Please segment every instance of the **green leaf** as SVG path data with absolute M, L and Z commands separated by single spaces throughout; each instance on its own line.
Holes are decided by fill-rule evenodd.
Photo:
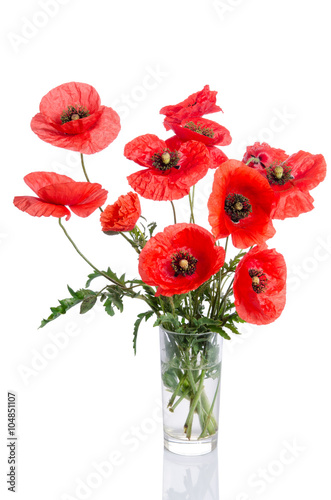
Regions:
M 240 333 L 236 326 L 230 323 L 228 323 L 223 326 L 228 329 L 234 333 L 236 334 L 240 334 Z
M 90 295 L 90 296 L 85 297 L 81 304 L 80 309 L 80 314 L 84 314 L 90 310 L 95 304 L 97 300 L 97 296 L 95 295 Z
M 94 271 L 94 272 L 88 275 L 88 279 L 85 286 L 88 287 L 89 287 L 92 281 L 96 278 L 102 276 L 98 271 Z
M 210 331 L 217 333 L 219 333 L 224 339 L 231 340 L 231 337 L 220 327 L 214 326 L 210 326 Z
M 69 293 L 72 297 L 60 300 L 59 301 L 59 306 L 50 308 L 52 313 L 47 319 L 43 319 L 39 328 L 43 327 L 50 322 L 54 320 L 60 316 L 64 314 L 70 309 L 83 301 L 87 297 L 95 294 L 95 292 L 91 290 L 87 289 L 82 289 L 75 292 L 68 286 Z
M 149 311 L 142 313 L 138 314 L 138 317 L 134 324 L 133 339 L 133 345 L 134 353 L 136 356 L 136 348 L 138 332 L 140 325 L 144 317 L 146 322 L 154 313 L 154 311 L 149 310 Z
M 153 234 L 153 233 L 157 226 L 157 223 L 155 222 L 151 222 L 153 223 L 149 223 L 148 226 L 147 225 L 149 232 L 151 238 Z
M 104 303 L 105 304 L 103 304 L 108 315 L 113 316 L 115 315 L 115 312 L 112 306 L 112 301 L 110 297 L 108 297 Z

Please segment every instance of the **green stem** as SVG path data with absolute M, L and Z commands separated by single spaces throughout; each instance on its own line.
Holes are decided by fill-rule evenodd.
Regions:
M 177 400 L 169 409 L 169 411 L 173 412 L 183 399 L 187 397 L 187 396 L 190 392 L 190 387 L 187 387 L 180 397 Z
M 84 154 L 80 153 L 82 168 L 84 173 L 85 179 L 86 177 L 87 182 L 91 183 L 91 182 L 88 176 L 85 166 L 83 155 Z M 103 211 L 102 207 L 99 207 L 99 209 L 102 213 Z
M 212 418 L 215 422 L 215 420 L 213 416 L 213 410 L 216 400 L 217 394 L 219 389 L 220 381 L 220 376 L 219 374 L 218 382 L 213 400 L 211 405 L 205 422 L 205 426 L 203 429 L 203 430 L 198 439 L 200 439 L 206 436 L 208 429 L 208 425 L 210 422 Z M 217 430 L 217 426 L 216 425 L 215 431 Z
M 59 224 L 63 231 L 66 236 L 77 252 L 85 261 L 90 266 L 101 275 L 113 283 L 120 286 L 125 289 L 126 287 L 121 283 L 111 278 L 105 273 L 101 271 L 88 260 L 82 253 L 71 238 L 66 230 L 62 224 L 61 219 L 60 217 L 59 220 Z
M 173 404 L 177 396 L 180 391 L 182 386 L 186 380 L 187 376 L 188 375 L 183 375 L 177 386 L 170 399 L 168 403 L 167 407 L 171 407 Z
M 222 309 L 224 303 L 225 307 L 226 306 L 226 302 L 227 298 L 229 295 L 231 291 L 233 282 L 234 282 L 234 278 L 233 278 L 224 296 L 223 297 L 218 310 L 218 315 Z M 223 319 L 223 315 L 222 313 L 222 318 L 220 319 Z
M 169 300 L 171 307 L 172 314 L 175 316 L 176 315 L 174 301 L 172 295 L 171 297 L 170 295 Z
M 191 196 L 191 194 L 189 191 L 189 201 L 191 214 L 190 217 L 190 223 L 195 223 L 194 212 L 193 200 Z
M 83 154 L 81 152 L 80 154 L 82 167 L 85 177 L 87 181 L 87 182 L 91 182 L 87 174 L 87 173 L 84 162 Z
M 139 250 L 132 241 L 132 240 L 125 235 L 124 232 L 119 232 L 124 239 L 127 240 L 134 249 L 136 252 L 136 253 L 140 254 Z
M 177 222 L 175 207 L 173 201 L 170 201 L 172 206 L 174 220 L 174 224 L 178 223 Z
M 195 394 L 191 404 L 189 413 L 186 421 L 184 427 L 184 429 L 186 433 L 187 438 L 189 439 L 191 438 L 193 419 L 195 410 L 197 405 L 199 401 L 200 396 L 204 388 L 203 384 L 204 382 L 204 378 L 206 371 L 207 370 L 202 370 L 200 375 L 200 379 L 198 388 Z

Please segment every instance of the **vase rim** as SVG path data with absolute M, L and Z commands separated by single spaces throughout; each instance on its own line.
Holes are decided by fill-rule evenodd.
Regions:
M 172 335 L 177 335 L 193 337 L 193 336 L 197 337 L 205 335 L 214 335 L 219 336 L 223 341 L 223 337 L 216 332 L 209 331 L 207 332 L 191 333 L 187 333 L 175 332 L 168 330 L 160 325 L 159 326 L 159 330 Z

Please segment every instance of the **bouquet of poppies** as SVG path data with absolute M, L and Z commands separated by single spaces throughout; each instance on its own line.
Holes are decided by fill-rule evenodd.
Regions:
M 201 426 L 201 437 L 214 434 L 217 426 L 212 413 L 212 403 L 204 396 L 202 381 L 216 375 L 212 371 L 196 370 L 194 377 L 188 375 L 197 359 L 213 352 L 213 347 L 203 335 L 213 331 L 226 339 L 230 339 L 229 333 L 240 334 L 240 323 L 269 324 L 279 317 L 285 306 L 286 294 L 286 264 L 283 256 L 265 243 L 276 234 L 272 220 L 298 216 L 313 209 L 313 199 L 309 192 L 323 180 L 326 174 L 326 164 L 323 156 L 302 151 L 290 155 L 265 143 L 256 143 L 248 147 L 242 160 L 229 159 L 220 148 L 231 143 L 231 133 L 223 126 L 203 116 L 223 110 L 216 103 L 216 93 L 207 86 L 177 104 L 163 107 L 160 112 L 164 117 L 165 130 L 174 132 L 170 138 L 162 139 L 150 133 L 135 138 L 126 144 L 123 155 L 141 168 L 126 178 L 133 191 L 119 197 L 115 203 L 102 208 L 107 199 L 107 192 L 99 183 L 90 183 L 82 155 L 98 153 L 114 141 L 120 130 L 120 118 L 114 110 L 101 104 L 98 93 L 90 85 L 72 82 L 55 88 L 42 98 L 39 113 L 32 118 L 31 128 L 41 139 L 53 145 L 80 153 L 86 182 L 77 182 L 69 177 L 52 172 L 32 172 L 23 179 L 37 196 L 18 196 L 13 200 L 16 207 L 33 216 L 56 217 L 65 235 L 78 253 L 92 269 L 83 288 L 74 290 L 68 286 L 69 297 L 59 301 L 59 305 L 51 308 L 51 315 L 40 323 L 42 327 L 78 304 L 83 315 L 100 300 L 109 316 L 123 310 L 123 298 L 128 297 L 145 302 L 146 310 L 138 315 L 133 328 L 133 344 L 135 352 L 138 330 L 142 321 L 153 317 L 155 326 L 180 334 L 171 346 L 174 356 L 190 359 L 185 370 L 173 364 L 163 369 L 163 379 L 171 394 L 169 408 L 172 412 L 183 399 L 190 402 L 190 411 L 184 426 L 185 433 L 190 439 L 193 413 L 198 414 Z M 86 217 L 100 209 L 100 229 L 107 235 L 121 235 L 139 256 L 137 277 L 118 276 L 115 268 L 99 269 L 81 252 L 66 230 L 72 212 L 80 217 Z M 210 168 L 215 170 L 213 186 L 208 202 L 210 230 L 196 224 L 194 212 L 195 186 L 207 173 Z M 173 223 L 157 233 L 157 224 L 142 217 L 139 196 L 156 201 L 170 201 L 173 212 Z M 177 221 L 174 200 L 186 198 L 190 208 L 189 221 Z M 229 238 L 239 253 L 227 261 Z M 97 291 L 94 286 L 96 279 L 104 281 Z M 195 334 L 202 334 L 201 341 L 197 343 Z

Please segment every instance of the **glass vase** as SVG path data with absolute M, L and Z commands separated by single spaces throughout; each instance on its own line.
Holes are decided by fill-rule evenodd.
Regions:
M 183 455 L 203 455 L 215 449 L 217 444 L 219 413 L 220 387 L 222 347 L 222 337 L 217 333 L 175 333 L 160 327 L 161 374 L 162 382 L 164 445 L 171 452 Z

